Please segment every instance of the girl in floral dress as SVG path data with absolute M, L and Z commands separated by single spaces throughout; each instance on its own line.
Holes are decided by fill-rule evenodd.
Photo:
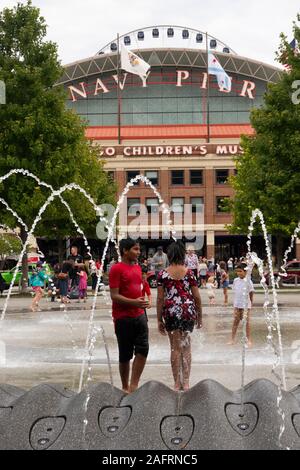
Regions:
M 188 390 L 191 365 L 191 341 L 190 334 L 193 330 L 196 323 L 198 329 L 202 327 L 202 313 L 201 300 L 196 278 L 192 270 L 185 267 L 185 248 L 182 242 L 178 241 L 171 244 L 168 250 L 168 258 L 170 265 L 167 269 L 160 271 L 157 278 L 157 316 L 159 332 L 163 335 L 168 334 L 171 348 L 171 364 L 174 380 L 174 390 Z

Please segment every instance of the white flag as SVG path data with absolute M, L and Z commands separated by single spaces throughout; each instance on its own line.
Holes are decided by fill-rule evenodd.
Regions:
M 138 56 L 132 52 L 128 50 L 122 45 L 121 46 L 121 68 L 126 71 L 135 74 L 139 75 L 141 79 L 147 78 L 149 70 L 150 70 L 151 66 Z
M 212 75 L 216 75 L 218 83 L 220 90 L 225 90 L 229 92 L 231 91 L 231 79 L 224 70 L 219 62 L 214 55 L 210 52 L 208 54 L 208 73 Z

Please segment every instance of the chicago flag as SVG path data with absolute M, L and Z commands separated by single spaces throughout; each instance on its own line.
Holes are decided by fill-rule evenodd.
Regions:
M 210 52 L 208 54 L 208 73 L 217 77 L 217 79 L 220 90 L 225 90 L 229 92 L 231 91 L 231 79 L 227 74 L 219 62 L 214 55 Z

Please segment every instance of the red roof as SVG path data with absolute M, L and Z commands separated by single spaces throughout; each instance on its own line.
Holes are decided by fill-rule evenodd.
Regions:
M 207 138 L 207 125 L 185 125 L 160 125 L 138 126 L 121 126 L 121 140 L 127 140 L 150 139 L 188 139 Z M 210 126 L 210 134 L 211 138 L 239 138 L 243 134 L 250 135 L 254 134 L 254 131 L 250 124 L 214 124 Z M 118 140 L 118 126 L 91 126 L 86 128 L 85 134 L 88 140 Z

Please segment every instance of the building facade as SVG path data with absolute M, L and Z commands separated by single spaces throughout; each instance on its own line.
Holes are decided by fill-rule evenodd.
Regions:
M 281 70 L 272 66 L 239 56 L 230 47 L 213 37 L 192 29 L 169 26 L 161 26 L 134 31 L 119 38 L 119 43 L 134 52 L 152 66 L 147 79 L 118 69 L 118 41 L 111 42 L 92 57 L 64 66 L 64 74 L 59 83 L 64 85 L 69 95 L 67 106 L 87 121 L 86 137 L 100 146 L 105 162 L 105 169 L 117 184 L 120 195 L 131 178 L 139 174 L 146 176 L 158 190 L 164 202 L 171 206 L 175 214 L 184 213 L 184 205 L 188 205 L 192 214 L 189 224 L 192 233 L 203 231 L 203 246 L 199 251 L 207 257 L 227 258 L 231 256 L 241 256 L 245 251 L 245 238 L 230 235 L 226 227 L 233 220 L 224 207 L 224 199 L 234 197 L 227 178 L 235 174 L 235 160 L 241 154 L 240 139 L 242 134 L 250 135 L 254 132 L 249 123 L 250 112 L 252 108 L 261 106 L 268 83 L 274 83 L 280 78 Z M 143 234 L 150 233 L 150 215 L 158 212 L 159 201 L 152 190 L 141 182 L 131 188 L 126 201 L 128 209 L 134 209 L 136 204 L 144 204 L 149 219 L 144 219 Z M 213 53 L 232 80 L 231 93 L 219 88 L 216 77 L 207 73 L 207 49 Z M 160 244 L 167 244 L 169 240 L 164 240 L 160 217 L 157 221 L 160 235 L 154 239 L 146 235 L 142 237 L 142 246 L 146 252 Z M 127 220 L 121 220 L 121 231 L 125 232 L 132 219 L 129 214 Z M 183 233 L 183 219 L 177 216 L 175 230 Z M 200 211 L 204 215 L 201 224 L 197 215 Z

